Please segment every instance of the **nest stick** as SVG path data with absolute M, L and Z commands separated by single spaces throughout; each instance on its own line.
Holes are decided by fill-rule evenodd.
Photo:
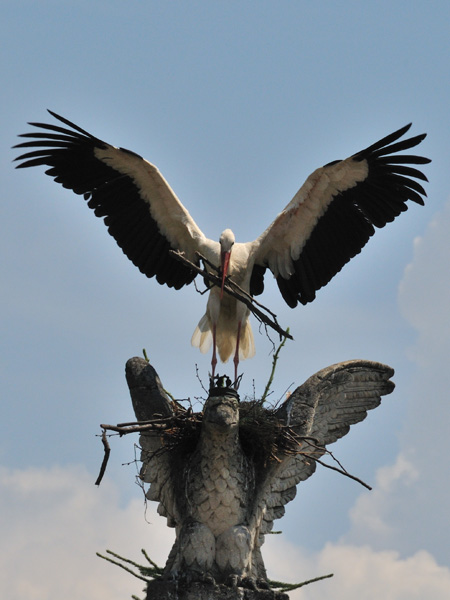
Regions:
M 224 291 L 246 305 L 258 320 L 276 331 L 281 337 L 294 339 L 289 333 L 281 328 L 276 319 L 276 315 L 266 307 L 257 301 L 230 278 L 227 276 L 224 287 Z M 205 269 L 201 268 L 190 261 L 181 253 L 176 251 L 170 250 L 172 256 L 187 266 L 201 276 L 212 285 L 221 286 L 221 280 L 219 276 L 209 272 Z M 218 272 L 218 269 L 199 253 L 197 254 L 203 262 Z M 265 312 L 269 314 L 272 318 L 269 317 Z
M 104 429 L 101 437 L 104 449 L 104 456 L 98 477 L 95 483 L 95 485 L 99 486 L 103 478 L 109 458 L 110 454 L 110 447 L 106 435 L 106 430 Z

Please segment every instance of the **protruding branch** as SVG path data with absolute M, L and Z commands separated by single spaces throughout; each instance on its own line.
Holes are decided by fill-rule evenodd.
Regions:
M 141 550 L 141 551 L 150 564 L 151 566 L 147 566 L 141 565 L 110 550 L 106 550 L 107 553 L 123 562 L 133 566 L 139 571 L 139 574 L 123 564 L 107 556 L 105 556 L 97 552 L 96 555 L 101 558 L 109 562 L 118 566 L 135 577 L 144 581 L 147 583 L 153 579 L 161 576 L 163 572 L 163 568 L 160 567 L 149 558 L 145 550 Z
M 328 575 L 321 576 L 296 584 L 290 584 L 282 582 L 270 580 L 269 581 L 270 586 L 274 589 L 279 589 L 285 591 L 291 591 L 312 583 L 314 583 L 334 576 L 334 574 L 326 574 Z
M 324 462 L 319 459 L 312 456 L 313 460 L 314 460 L 318 463 L 327 468 L 335 471 L 359 483 L 366 488 L 371 491 L 372 487 L 367 484 L 359 478 L 355 476 L 352 475 L 344 469 L 342 468 L 335 467 Z
M 109 458 L 110 454 L 110 447 L 106 435 L 106 430 L 104 429 L 101 437 L 104 450 L 104 456 L 100 470 L 99 475 L 95 483 L 95 485 L 99 486 L 103 478 Z
M 274 378 L 275 371 L 280 352 L 286 341 L 286 336 L 281 342 L 278 347 L 273 356 L 272 361 L 272 367 L 270 376 L 268 381 L 266 385 L 260 401 L 258 401 L 262 404 L 264 403 L 267 397 Z M 289 334 L 289 328 L 287 328 L 286 333 Z

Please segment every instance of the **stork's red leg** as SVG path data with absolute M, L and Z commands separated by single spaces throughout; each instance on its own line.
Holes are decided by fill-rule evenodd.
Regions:
M 215 374 L 215 369 L 217 364 L 216 347 L 216 325 L 214 322 L 212 330 L 213 338 L 213 352 L 211 364 L 212 370 L 211 378 L 214 378 Z
M 237 374 L 238 370 L 239 358 L 239 346 L 240 342 L 241 326 L 241 321 L 239 321 L 238 326 L 237 335 L 236 348 L 234 358 L 233 360 L 235 368 L 234 381 L 237 382 L 238 375 Z

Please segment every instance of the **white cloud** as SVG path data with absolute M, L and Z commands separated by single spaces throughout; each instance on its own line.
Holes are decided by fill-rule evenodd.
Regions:
M 449 233 L 450 223 L 450 201 L 448 201 L 443 210 L 435 216 L 429 224 L 423 236 L 416 238 L 414 242 L 414 256 L 412 262 L 406 267 L 403 279 L 400 283 L 398 297 L 400 309 L 403 315 L 417 331 L 419 337 L 411 350 L 411 358 L 421 366 L 428 367 L 448 357 L 450 348 L 450 237 Z
M 271 578 L 294 582 L 299 582 L 330 573 L 334 574 L 333 578 L 314 583 L 289 593 L 291 600 L 326 600 L 331 597 L 337 600 L 380 600 L 422 600 L 427 597 L 436 600 L 445 600 L 450 597 L 450 570 L 437 564 L 434 558 L 427 551 L 419 551 L 411 556 L 402 559 L 397 551 L 375 551 L 367 545 L 328 544 L 317 554 L 307 556 L 302 549 L 287 543 L 277 536 L 272 536 L 265 547 L 264 556 L 267 564 L 271 566 L 269 573 Z
M 173 531 L 166 527 L 165 520 L 156 515 L 156 504 L 151 503 L 147 512 L 148 524 L 144 518 L 144 505 L 140 498 L 121 506 L 117 488 L 106 479 L 98 489 L 94 485 L 91 476 L 82 467 L 71 466 L 46 469 L 8 470 L 0 468 L 0 513 L 2 517 L 2 534 L 0 538 L 0 597 L 10 600 L 58 600 L 62 598 L 69 600 L 105 600 L 123 600 L 135 594 L 141 597 L 144 584 L 119 568 L 104 561 L 95 555 L 98 550 L 104 555 L 106 548 L 142 564 L 146 563 L 140 551 L 144 547 L 157 564 L 164 565 L 173 540 Z
M 396 493 L 400 487 L 409 488 L 417 482 L 419 475 L 413 464 L 400 453 L 394 465 L 382 467 L 377 471 L 376 484 L 371 492 L 361 494 L 350 512 L 352 526 L 351 537 L 355 537 L 357 531 L 361 531 L 363 539 L 371 539 L 372 546 L 376 541 L 379 547 L 389 547 L 398 534 L 396 521 L 390 518 L 393 511 L 401 509 L 402 497 Z

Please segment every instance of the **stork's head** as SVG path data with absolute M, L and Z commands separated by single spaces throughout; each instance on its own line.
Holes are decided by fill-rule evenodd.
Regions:
M 225 229 L 222 233 L 219 240 L 221 251 L 221 272 L 222 276 L 221 297 L 222 299 L 223 293 L 225 280 L 228 272 L 229 266 L 232 247 L 235 242 L 235 237 L 233 233 L 230 229 Z

